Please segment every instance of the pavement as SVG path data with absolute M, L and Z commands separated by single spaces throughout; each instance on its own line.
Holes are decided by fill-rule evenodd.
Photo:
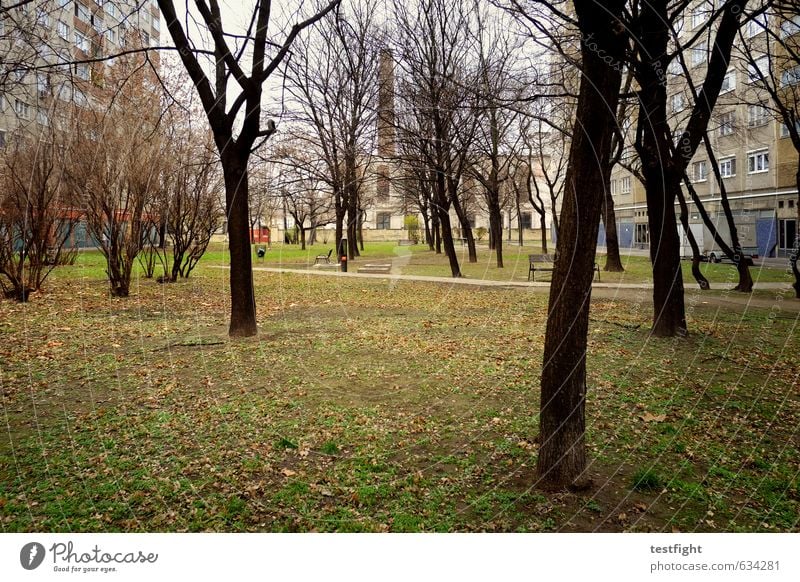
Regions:
M 497 280 L 443 277 L 414 275 L 404 275 L 391 273 L 383 274 L 361 273 L 351 271 L 346 273 L 331 269 L 337 265 L 331 265 L 321 269 L 300 269 L 265 267 L 253 267 L 254 272 L 288 273 L 309 276 L 319 276 L 373 279 L 399 281 L 411 281 L 484 287 L 519 288 L 550 288 L 550 282 L 507 281 Z M 600 289 L 631 290 L 652 289 L 654 285 L 645 283 L 611 283 L 593 282 L 593 288 Z M 754 284 L 754 290 L 786 290 L 791 289 L 791 284 L 787 282 L 767 282 Z M 713 283 L 713 290 L 729 290 L 735 287 L 735 283 Z M 685 280 L 686 288 L 691 287 L 691 282 Z M 215 267 L 227 269 L 227 265 Z

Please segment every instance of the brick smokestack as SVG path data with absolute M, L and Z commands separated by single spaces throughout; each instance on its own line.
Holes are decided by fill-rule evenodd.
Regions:
M 394 65 L 391 50 L 386 48 L 380 50 L 378 79 L 379 83 L 378 102 L 378 118 L 377 122 L 378 140 L 378 156 L 384 158 L 391 158 L 395 156 L 396 152 L 395 119 L 394 78 Z

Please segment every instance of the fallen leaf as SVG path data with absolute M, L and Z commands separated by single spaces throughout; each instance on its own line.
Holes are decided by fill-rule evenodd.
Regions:
M 640 416 L 641 420 L 647 423 L 652 422 L 662 422 L 666 420 L 666 415 L 664 414 L 655 415 L 649 412 L 645 412 L 644 414 Z
M 284 476 L 289 477 L 296 475 L 296 472 L 292 470 L 287 468 L 282 468 L 281 472 Z

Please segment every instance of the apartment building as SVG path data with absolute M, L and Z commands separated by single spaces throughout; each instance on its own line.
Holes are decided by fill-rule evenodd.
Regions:
M 51 139 L 54 133 L 91 131 L 78 121 L 81 111 L 90 107 L 96 111 L 104 113 L 118 86 L 114 83 L 130 71 L 130 57 L 123 56 L 125 52 L 160 43 L 161 25 L 157 3 L 153 0 L 35 0 L 2 13 L 0 17 L 0 49 L 5 69 L 0 79 L 0 148 L 6 147 L 10 140 L 21 138 Z M 83 221 L 76 220 L 69 245 L 76 247 L 97 246 Z M 155 51 L 148 56 L 156 68 L 159 64 L 159 55 Z M 65 210 L 78 216 L 80 212 Z
M 112 56 L 131 49 L 145 47 L 160 43 L 161 21 L 155 0 L 36 0 L 12 9 L 0 15 L 0 52 L 6 65 L 0 88 L 0 145 L 4 144 L 11 133 L 22 130 L 37 134 L 44 127 L 49 127 L 54 115 L 70 107 L 102 106 L 104 97 L 103 87 L 106 78 L 112 74 L 117 63 Z M 160 57 L 154 51 L 149 58 L 157 65 Z
M 791 251 L 797 231 L 797 192 L 796 177 L 799 156 L 789 140 L 787 128 L 777 118 L 768 94 L 761 85 L 759 71 L 772 77 L 780 91 L 793 91 L 800 81 L 800 68 L 781 58 L 780 44 L 800 37 L 800 16 L 764 12 L 750 19 L 743 26 L 740 39 L 735 42 L 732 61 L 728 69 L 708 130 L 712 152 L 718 163 L 722 181 L 734 216 L 742 246 L 757 247 L 762 256 L 787 256 Z M 698 88 L 705 77 L 714 30 L 709 34 L 696 34 L 724 3 L 705 0 L 691 4 L 682 22 L 675 23 L 681 44 L 696 38 L 684 53 L 685 68 L 676 58 L 667 69 L 668 114 L 676 141 L 687 124 L 693 102 L 686 73 Z M 634 173 L 618 165 L 611 174 L 611 191 L 614 197 L 621 246 L 647 248 L 650 244 L 645 189 Z M 689 178 L 702 203 L 724 236 L 728 237 L 727 223 L 722 212 L 720 187 L 712 168 L 709 153 L 702 143 L 688 168 Z M 689 202 L 690 227 L 701 248 L 707 253 L 714 251 L 714 243 L 695 205 Z M 627 147 L 622 160 L 635 171 L 636 161 L 633 147 Z M 632 122 L 626 130 L 631 143 L 636 124 Z M 685 234 L 680 228 L 686 255 L 690 254 Z

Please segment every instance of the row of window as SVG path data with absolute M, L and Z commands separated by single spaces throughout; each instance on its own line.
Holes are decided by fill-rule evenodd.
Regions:
M 780 83 L 782 87 L 794 85 L 800 83 L 800 64 L 785 70 L 781 74 L 781 78 Z M 751 64 L 748 71 L 749 81 L 754 82 L 758 80 L 761 74 L 770 75 L 767 69 L 768 63 L 764 62 L 758 63 L 762 59 L 758 59 L 755 66 Z M 684 93 L 681 92 L 671 95 L 671 108 L 673 113 L 677 113 L 683 111 L 686 107 L 686 101 Z M 736 86 L 736 75 L 735 71 L 729 71 L 723 79 L 720 95 L 733 91 Z
M 691 14 L 691 24 L 692 30 L 698 29 L 705 24 L 711 15 L 714 9 L 714 4 L 710 2 L 699 5 L 694 8 Z M 744 30 L 744 35 L 748 38 L 753 37 L 765 30 L 768 24 L 768 15 L 762 12 L 749 19 L 745 25 Z M 780 35 L 782 39 L 791 36 L 800 32 L 800 15 L 795 15 L 791 18 L 782 18 L 780 26 Z M 716 3 L 716 9 L 722 8 L 727 0 L 718 0 Z
M 619 180 L 614 179 L 610 181 L 610 190 L 612 195 L 622 194 L 626 194 L 631 192 L 631 177 L 627 176 L 622 178 Z
M 78 1 L 68 0 L 59 0 L 59 6 L 62 8 L 67 8 L 71 2 L 74 6 L 74 13 L 81 21 L 94 25 L 99 20 L 102 24 L 102 13 L 99 11 L 94 12 L 84 4 Z M 160 30 L 160 20 L 157 13 L 151 17 L 150 7 L 143 2 L 138 13 L 140 22 L 145 23 L 151 23 L 156 30 Z M 112 1 L 98 0 L 94 0 L 95 4 L 100 8 L 104 8 L 106 13 L 110 16 L 117 19 L 123 18 L 123 14 L 116 2 Z M 153 0 L 150 5 L 157 8 L 157 3 Z
M 769 151 L 765 149 L 747 153 L 747 174 L 754 174 L 765 173 L 769 171 Z M 730 178 L 736 176 L 737 170 L 737 161 L 735 155 L 718 159 L 720 174 L 722 178 Z M 692 163 L 692 178 L 694 182 L 702 182 L 707 180 L 708 176 L 708 162 L 704 160 Z

